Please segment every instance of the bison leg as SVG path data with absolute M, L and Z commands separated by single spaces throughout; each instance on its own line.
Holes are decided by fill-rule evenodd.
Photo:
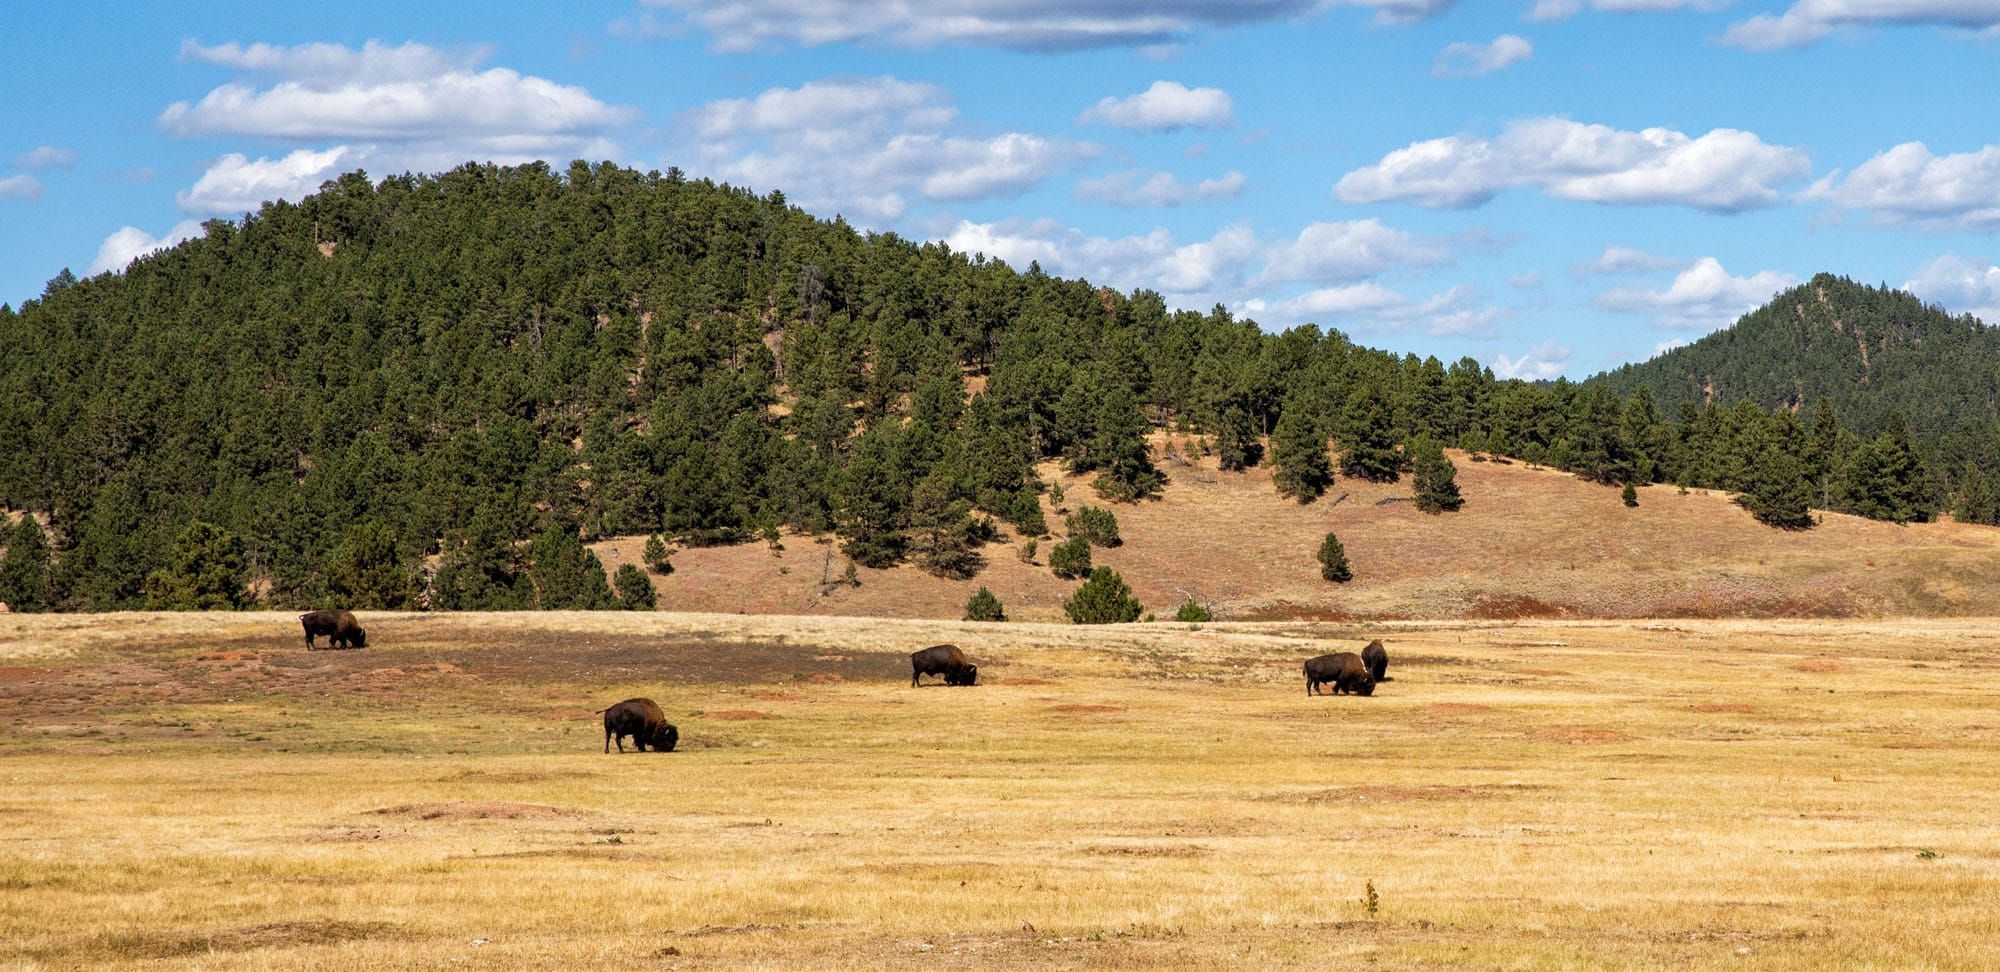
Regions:
M 612 731 L 607 727 L 605 733 L 603 751 L 606 755 L 610 753 L 612 742 Z
M 911 683 L 911 687 L 914 688 L 918 687 L 920 675 L 920 672 L 913 668 L 913 671 Z

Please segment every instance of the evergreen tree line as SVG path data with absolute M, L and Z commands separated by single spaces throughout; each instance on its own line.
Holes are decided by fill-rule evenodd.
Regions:
M 1799 416 L 1746 403 L 1658 412 L 1644 387 L 1621 397 L 1602 384 L 1501 382 L 1470 358 L 1453 363 L 1375 351 L 1309 325 L 1272 335 L 1222 309 L 1172 312 L 1154 292 L 1127 294 L 808 216 L 782 199 L 666 174 L 578 163 L 567 169 L 470 165 L 437 176 L 341 177 L 299 203 L 274 203 L 112 275 L 55 278 L 41 297 L 0 312 L 0 505 L 50 524 L 9 530 L 0 597 L 19 608 L 97 609 L 208 603 L 215 563 L 241 579 L 231 596 L 284 606 L 487 608 L 590 607 L 643 602 L 637 568 L 608 583 L 586 540 L 655 533 L 687 547 L 777 538 L 780 529 L 839 536 L 845 555 L 865 567 L 911 562 L 946 577 L 975 577 L 1001 522 L 1028 536 L 1047 536 L 1037 464 L 1055 460 L 1113 502 L 1143 502 L 1164 484 L 1145 437 L 1157 429 L 1208 437 L 1226 470 L 1272 462 L 1279 490 L 1310 503 L 1342 476 L 1387 482 L 1412 472 L 1428 510 L 1459 503 L 1442 444 L 1556 466 L 1604 483 L 1678 481 L 1895 520 L 1926 519 L 1946 497 L 1902 429 L 1855 435 L 1829 409 Z M 1088 540 L 1061 563 L 1074 577 L 1089 575 Z

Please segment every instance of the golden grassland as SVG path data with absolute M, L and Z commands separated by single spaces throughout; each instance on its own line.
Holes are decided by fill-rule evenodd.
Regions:
M 0 617 L 0 967 L 317 968 L 555 967 L 684 968 L 1015 967 L 1978 969 L 2000 967 L 1999 625 L 1989 620 L 1157 624 L 1108 627 L 666 614 L 368 615 L 369 649 L 307 654 L 289 614 Z M 1374 637 L 1388 641 L 1394 677 L 1372 698 L 1306 698 L 1299 661 Z M 635 694 L 656 698 L 683 730 L 678 753 L 603 755 L 596 709 Z M 909 689 L 906 652 L 949 639 L 981 663 L 980 687 Z
M 1275 494 L 1267 468 L 1221 473 L 1212 458 L 1159 462 L 1170 480 L 1158 501 L 1108 505 L 1120 523 L 1124 546 L 1093 551 L 1094 560 L 1119 570 L 1146 608 L 1168 618 L 1187 596 L 1210 602 L 1229 619 L 1551 618 L 1981 616 L 2000 610 L 2000 528 L 1945 522 L 1902 526 L 1829 513 L 1815 529 L 1790 533 L 1758 524 L 1724 492 L 1651 485 L 1638 490 L 1639 507 L 1624 508 L 1618 490 L 1515 462 L 1477 462 L 1453 449 L 1466 506 L 1454 515 L 1425 515 L 1410 504 L 1411 481 L 1384 485 L 1341 478 L 1325 498 L 1305 506 Z M 1024 540 L 1009 533 L 984 549 L 985 567 L 970 581 L 941 580 L 912 565 L 860 572 L 860 587 L 820 586 L 830 550 L 836 579 L 845 563 L 830 545 L 788 535 L 777 552 L 760 543 L 680 551 L 672 574 L 654 580 L 660 603 L 666 610 L 899 617 L 958 618 L 977 587 L 988 586 L 1016 619 L 1062 621 L 1061 603 L 1077 585 L 1053 576 L 1046 565 L 1051 539 L 1042 540 L 1034 564 L 1019 559 Z M 1355 580 L 1335 587 L 1320 580 L 1315 554 L 1326 532 L 1339 534 L 1354 566 Z M 1045 481 L 1065 483 L 1067 509 L 1098 501 L 1087 482 L 1047 463 L 1039 472 Z M 639 560 L 644 537 L 627 537 L 594 545 L 608 568 Z M 1155 436 L 1155 453 L 1186 456 L 1188 439 Z M 1062 519 L 1044 496 L 1045 515 L 1057 538 L 1063 537 Z

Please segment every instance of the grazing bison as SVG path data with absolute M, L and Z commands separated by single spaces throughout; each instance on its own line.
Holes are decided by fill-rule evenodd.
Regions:
M 664 713 L 651 699 L 636 698 L 621 702 L 602 711 L 605 731 L 604 753 L 609 753 L 615 738 L 621 755 L 624 751 L 624 737 L 631 737 L 639 752 L 644 752 L 649 745 L 657 752 L 672 752 L 677 745 L 678 733 L 677 727 L 665 721 Z
M 338 609 L 313 611 L 300 616 L 308 650 L 316 650 L 315 636 L 328 636 L 331 648 L 366 648 L 366 634 L 350 611 Z
M 975 685 L 977 676 L 977 666 L 969 663 L 965 655 L 956 645 L 941 644 L 912 653 L 912 687 L 918 687 L 920 676 L 932 674 L 942 675 L 947 685 L 964 686 Z
M 1310 659 L 1303 665 L 1309 695 L 1317 695 L 1322 684 L 1334 685 L 1334 694 L 1347 694 L 1372 695 L 1374 682 L 1360 656 L 1352 652 L 1340 652 Z
M 1386 674 L 1388 666 L 1388 655 L 1381 639 L 1372 640 L 1361 652 L 1360 656 L 1367 669 L 1372 681 L 1379 683 L 1390 680 Z

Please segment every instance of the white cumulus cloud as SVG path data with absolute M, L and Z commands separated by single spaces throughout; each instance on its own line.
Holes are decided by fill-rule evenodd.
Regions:
M 47 145 L 42 145 L 28 152 L 14 157 L 14 164 L 21 168 L 35 170 L 51 168 L 71 169 L 76 162 L 77 154 L 74 149 Z
M 1732 212 L 1773 205 L 1780 200 L 1779 186 L 1806 176 L 1811 166 L 1803 150 L 1767 144 L 1751 132 L 1718 128 L 1696 138 L 1665 127 L 1628 131 L 1556 118 L 1538 118 L 1514 122 L 1492 139 L 1460 134 L 1416 143 L 1389 153 L 1378 163 L 1345 174 L 1335 187 L 1336 198 L 1349 203 L 1400 201 L 1433 207 L 1479 206 L 1507 188 L 1534 187 L 1556 198 L 1614 204 L 1674 204 L 1715 212 Z
M 826 79 L 790 88 L 772 88 L 752 98 L 719 100 L 690 110 L 684 117 L 699 142 L 694 149 L 701 174 L 762 191 L 782 190 L 790 201 L 825 215 L 840 213 L 872 222 L 901 219 L 914 197 L 942 201 L 982 199 L 1020 194 L 1097 151 L 1096 147 L 1026 132 L 975 134 L 957 129 L 957 113 L 942 88 L 887 77 Z
M 1560 376 L 1567 367 L 1573 353 L 1571 348 L 1551 338 L 1516 356 L 1497 354 L 1486 364 L 1500 379 L 1545 380 Z
M 1510 34 L 1504 34 L 1487 43 L 1457 42 L 1443 48 L 1434 61 L 1432 72 L 1435 76 L 1450 78 L 1469 78 L 1493 73 L 1530 58 L 1533 52 L 1532 44 L 1524 38 Z
M 42 183 L 31 175 L 19 174 L 0 178 L 0 200 L 21 199 L 40 199 L 44 190 Z
M 1642 273 L 1660 269 L 1684 267 L 1687 261 L 1657 255 L 1633 248 L 1612 245 L 1607 247 L 1599 257 L 1576 264 L 1573 269 L 1580 276 Z
M 1399 267 L 1428 266 L 1445 262 L 1451 256 L 1445 247 L 1434 241 L 1424 240 L 1373 219 L 1345 222 L 1321 222 L 1308 225 L 1293 239 L 1275 243 L 1266 249 L 1266 263 L 1258 279 L 1262 283 L 1353 281 Z
M 1882 222 L 1939 221 L 1980 229 L 2000 226 L 2000 146 L 1987 146 L 1973 152 L 1936 156 L 1922 142 L 1908 142 L 1882 152 L 1848 173 L 1833 172 L 1817 181 L 1801 197 L 1828 202 L 1841 209 L 1869 211 Z
M 1902 288 L 1955 314 L 1970 314 L 1990 325 L 2000 324 L 2000 267 L 1987 260 L 1974 260 L 1948 254 L 1937 258 L 1920 270 L 1915 277 L 1903 284 Z
M 1082 113 L 1078 121 L 1138 131 L 1166 131 L 1181 128 L 1220 128 L 1234 124 L 1233 101 L 1224 90 L 1209 87 L 1189 88 L 1174 81 L 1156 81 L 1146 91 L 1122 98 L 1106 97 Z
M 1123 170 L 1100 178 L 1083 180 L 1078 184 L 1077 193 L 1082 198 L 1093 199 L 1119 206 L 1169 208 L 1191 203 L 1233 199 L 1240 195 L 1247 181 L 1243 173 L 1234 171 L 1190 184 L 1167 172 L 1146 173 L 1135 170 Z
M 490 48 L 481 46 L 454 53 L 414 42 L 392 46 L 370 39 L 357 49 L 330 43 L 309 43 L 287 46 L 259 42 L 246 45 L 235 41 L 207 47 L 191 39 L 182 41 L 181 58 L 252 72 L 318 82 L 374 82 L 421 80 L 471 69 L 490 55 Z
M 1566 20 L 1586 10 L 1619 13 L 1669 12 L 1682 10 L 1713 11 L 1729 6 L 1730 0 L 1536 0 L 1526 16 L 1529 21 L 1548 22 Z
M 198 221 L 189 220 L 178 223 L 158 238 L 136 227 L 126 226 L 112 233 L 103 241 L 88 271 L 92 275 L 109 271 L 122 271 L 134 260 L 202 234 L 202 229 Z
M 1776 292 L 1796 284 L 1796 278 L 1782 272 L 1766 270 L 1747 277 L 1731 276 L 1715 257 L 1703 257 L 1677 275 L 1668 286 L 1657 291 L 1643 287 L 1617 287 L 1596 296 L 1595 303 L 1604 309 L 1652 316 L 1654 326 L 1671 329 L 1706 330 L 1723 326 L 1768 302 Z
M 2000 3 L 1995 0 L 1798 0 L 1780 15 L 1760 14 L 1732 24 L 1721 37 L 1722 43 L 1754 50 L 1769 50 L 1802 46 L 1816 42 L 1841 29 L 1896 25 L 1930 26 L 1982 31 L 2000 26 Z

